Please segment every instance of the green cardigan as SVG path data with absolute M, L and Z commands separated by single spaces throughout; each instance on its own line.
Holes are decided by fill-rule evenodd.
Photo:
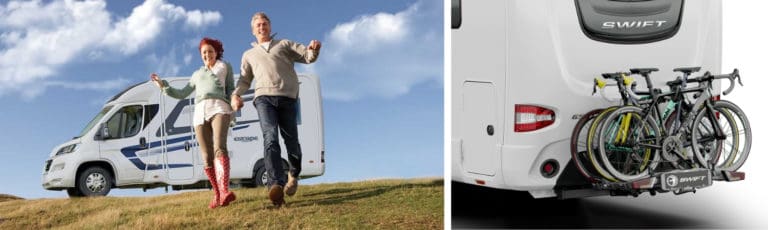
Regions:
M 232 68 L 230 64 L 224 61 L 227 69 L 227 74 L 225 78 L 225 87 L 222 86 L 213 72 L 202 66 L 199 70 L 195 71 L 185 87 L 181 89 L 177 89 L 169 86 L 168 82 L 165 80 L 162 81 L 163 86 L 162 91 L 167 95 L 174 98 L 181 99 L 185 98 L 191 94 L 191 92 L 196 90 L 195 102 L 199 102 L 205 99 L 220 99 L 230 104 L 230 98 L 234 89 L 234 81 Z

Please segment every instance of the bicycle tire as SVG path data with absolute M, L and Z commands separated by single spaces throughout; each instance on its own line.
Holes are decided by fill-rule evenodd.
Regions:
M 587 135 L 587 139 L 586 146 L 592 146 L 587 149 L 587 154 L 593 167 L 599 176 L 606 180 L 613 182 L 618 182 L 619 180 L 614 177 L 601 165 L 602 163 L 596 156 L 596 144 L 598 143 L 594 139 L 596 133 L 600 126 L 601 126 L 602 120 L 606 115 L 620 107 L 616 106 L 605 108 L 597 117 L 596 117 L 590 126 L 589 131 Z
M 718 117 L 716 123 L 725 135 L 724 139 L 718 139 L 715 135 L 714 130 L 714 126 L 708 117 L 708 111 L 705 107 L 697 111 L 695 118 L 689 128 L 690 137 L 690 146 L 692 147 L 695 158 L 699 164 L 706 168 L 711 169 L 714 162 L 717 162 L 722 151 L 724 151 L 723 142 L 726 141 L 732 142 L 734 147 L 739 145 L 739 137 L 731 135 L 735 129 L 733 115 L 728 111 L 720 107 L 715 107 L 713 103 L 713 109 Z M 732 152 L 736 148 L 729 148 L 729 156 L 735 156 Z
M 714 109 L 720 113 L 720 116 L 725 117 L 730 127 L 730 132 L 726 132 L 727 138 L 721 141 L 715 149 L 713 160 L 716 169 L 728 171 L 737 171 L 745 162 L 750 152 L 752 135 L 751 134 L 751 126 L 744 112 L 735 104 L 729 101 L 721 100 L 713 103 Z M 694 154 L 701 163 L 709 163 L 702 148 L 694 147 Z M 694 129 L 691 135 L 691 139 L 692 143 L 698 143 L 700 138 L 702 138 L 701 129 Z M 706 111 L 702 110 L 696 116 L 694 124 L 704 124 L 705 119 Z
M 643 118 L 643 109 L 635 106 L 625 106 L 612 111 L 602 122 L 603 124 L 600 130 L 598 138 L 599 143 L 598 154 L 604 165 L 606 170 L 613 176 L 622 181 L 631 181 L 647 177 L 657 166 L 659 157 L 658 150 L 650 146 L 660 146 L 659 128 L 655 120 L 651 117 Z M 620 126 L 627 125 L 627 129 L 632 131 L 626 133 L 623 138 L 618 136 L 614 137 L 613 132 L 617 125 L 607 125 L 612 123 Z M 606 148 L 608 143 L 622 142 L 616 151 L 611 150 Z M 634 154 L 635 160 L 640 162 L 636 165 L 631 162 Z M 619 152 L 630 150 L 630 154 L 622 154 Z M 635 155 L 636 150 L 640 152 L 641 158 Z M 628 122 L 622 121 L 629 115 Z M 649 146 L 643 147 L 640 143 L 644 143 Z M 618 150 L 623 147 L 625 150 Z M 631 124 L 640 124 L 638 126 Z
M 593 167 L 589 167 L 589 158 L 587 155 L 587 142 L 589 129 L 592 123 L 595 119 L 604 109 L 594 109 L 583 115 L 576 124 L 571 134 L 570 143 L 570 148 L 572 159 L 578 171 L 590 182 L 596 182 L 601 180 L 598 173 Z

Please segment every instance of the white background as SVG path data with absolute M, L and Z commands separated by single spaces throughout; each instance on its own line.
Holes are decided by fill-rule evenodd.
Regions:
M 768 31 L 768 2 L 755 0 L 723 0 L 723 43 L 722 72 L 729 72 L 734 68 L 739 68 L 742 77 L 743 87 L 737 86 L 733 93 L 720 99 L 733 101 L 742 108 L 750 119 L 753 137 L 752 149 L 747 162 L 740 170 L 746 172 L 746 180 L 732 183 L 716 182 L 713 186 L 699 191 L 695 194 L 685 194 L 677 196 L 670 194 L 663 194 L 651 197 L 646 193 L 638 198 L 626 197 L 610 197 L 588 198 L 584 202 L 601 203 L 626 207 L 633 210 L 645 210 L 659 214 L 701 220 L 705 225 L 720 228 L 768 228 L 768 157 L 765 151 L 768 140 L 766 136 L 767 128 L 764 120 L 768 119 Z M 449 122 L 451 118 L 450 112 L 445 113 L 445 171 L 446 185 L 445 212 L 446 228 L 450 228 L 451 218 L 450 148 L 449 144 L 452 129 Z M 446 1 L 445 22 L 445 47 L 445 111 L 451 111 L 450 98 L 451 57 L 450 46 L 450 1 Z M 723 82 L 724 88 L 729 83 Z

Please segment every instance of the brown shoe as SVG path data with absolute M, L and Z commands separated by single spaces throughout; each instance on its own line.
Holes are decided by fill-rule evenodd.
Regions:
M 282 206 L 285 202 L 284 198 L 283 187 L 279 185 L 273 185 L 270 187 L 269 194 L 269 198 L 275 206 L 279 207 Z
M 298 186 L 298 178 L 293 177 L 290 173 L 288 176 L 288 180 L 284 191 L 288 196 L 292 196 L 296 193 Z

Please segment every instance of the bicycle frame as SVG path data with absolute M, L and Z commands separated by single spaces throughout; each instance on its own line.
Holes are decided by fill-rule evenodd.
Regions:
M 664 93 L 660 93 L 652 89 L 650 93 L 653 98 L 651 104 L 646 110 L 651 109 L 644 113 L 642 119 L 645 122 L 657 122 L 662 140 L 676 135 L 682 143 L 682 147 L 692 147 L 694 143 L 687 137 L 693 132 L 694 127 L 693 123 L 696 116 L 700 111 L 706 112 L 708 120 L 713 124 L 717 124 L 717 116 L 711 100 L 712 96 L 709 86 L 709 82 L 703 81 L 699 86 L 692 88 L 685 88 L 681 87 L 670 92 Z M 674 125 L 668 129 L 666 125 L 662 124 L 666 117 L 662 115 L 661 111 L 659 107 L 664 100 L 661 100 L 670 96 L 672 102 L 675 103 L 678 110 L 675 120 L 679 125 Z M 696 101 L 689 112 L 683 115 L 683 106 L 685 102 L 684 94 L 695 92 L 699 93 Z M 714 137 L 703 139 L 701 143 L 716 140 L 721 140 L 725 139 L 725 135 L 721 127 L 717 125 L 713 125 L 714 132 Z M 663 145 L 655 145 L 642 142 L 635 143 L 640 146 L 656 149 L 662 149 Z M 688 156 L 678 153 L 678 157 L 695 162 L 693 158 L 688 158 Z M 621 134 L 627 135 L 628 131 L 624 130 Z M 676 94 L 679 97 L 671 97 Z M 628 124 L 621 127 L 629 127 Z M 691 162 L 688 166 L 693 166 Z

